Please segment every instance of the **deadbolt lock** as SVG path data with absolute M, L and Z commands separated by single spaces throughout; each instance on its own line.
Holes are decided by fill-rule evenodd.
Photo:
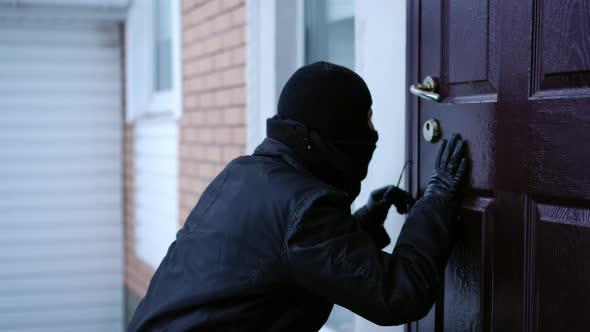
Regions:
M 440 137 L 440 127 L 438 121 L 435 119 L 429 119 L 424 123 L 423 128 L 423 136 L 425 140 L 431 143 L 434 143 L 438 141 Z

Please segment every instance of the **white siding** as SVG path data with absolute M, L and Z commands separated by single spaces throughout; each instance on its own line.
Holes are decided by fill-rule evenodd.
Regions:
M 165 254 L 169 245 L 174 239 L 178 221 L 178 128 L 177 121 L 171 117 L 156 117 L 152 118 L 142 118 L 135 122 L 134 153 L 135 200 L 136 244 L 137 255 L 153 267 L 157 267 Z
M 134 179 L 135 251 L 137 256 L 154 268 L 158 266 L 168 247 L 174 239 L 178 224 L 178 119 L 181 112 L 180 37 L 180 1 L 176 0 L 171 3 L 174 15 L 171 17 L 173 33 L 172 69 L 173 73 L 173 85 L 170 91 L 154 91 L 154 40 L 152 34 L 155 28 L 152 21 L 153 12 L 152 1 L 133 1 L 129 9 L 125 34 L 126 38 L 127 80 L 126 92 L 127 120 L 134 124 L 134 148 L 133 165 Z
M 11 4 L 16 3 L 21 6 L 72 6 L 87 7 L 110 8 L 126 7 L 129 3 L 129 0 L 63 0 L 0 0 L 0 4 Z
M 123 327 L 122 163 L 121 54 L 118 24 L 85 20 L 74 21 L 65 19 L 0 17 L 0 331 L 121 331 Z

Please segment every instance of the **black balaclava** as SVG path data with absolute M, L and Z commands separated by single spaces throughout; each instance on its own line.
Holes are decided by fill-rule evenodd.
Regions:
M 295 72 L 285 85 L 279 98 L 277 115 L 267 122 L 267 136 L 278 140 L 291 147 L 304 161 L 311 165 L 312 170 L 317 176 L 346 191 L 355 198 L 360 190 L 360 183 L 366 176 L 368 168 L 378 137 L 377 132 L 369 127 L 369 112 L 373 103 L 367 86 L 361 77 L 350 69 L 327 62 L 317 62 L 301 68 Z

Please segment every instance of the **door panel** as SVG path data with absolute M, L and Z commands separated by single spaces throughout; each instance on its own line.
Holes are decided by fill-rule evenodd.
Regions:
M 423 0 L 408 2 L 411 25 L 409 29 L 409 57 L 412 84 L 428 75 L 440 77 L 441 103 L 409 97 L 411 158 L 416 161 L 410 183 L 415 194 L 423 189 L 431 173 L 434 156 L 439 144 L 428 143 L 422 137 L 421 126 L 427 119 L 434 118 L 440 122 L 443 139 L 456 131 L 467 141 L 471 170 L 464 192 L 465 199 L 458 215 L 459 235 L 446 270 L 444 286 L 434 308 L 427 317 L 409 326 L 412 331 L 586 331 L 590 324 L 590 286 L 590 149 L 586 146 L 590 135 L 590 23 L 590 2 L 581 0 L 476 1 L 460 0 Z
M 536 331 L 580 331 L 587 330 L 588 326 L 587 311 L 590 306 L 590 289 L 587 284 L 590 279 L 590 209 L 533 202 L 534 213 L 531 217 L 531 233 L 534 240 L 531 244 L 532 254 L 529 268 L 533 270 L 531 283 L 534 287 L 533 294 L 533 323 Z
M 533 39 L 533 53 L 535 60 L 533 67 L 535 75 L 533 93 L 539 91 L 569 89 L 590 86 L 590 35 L 586 26 L 590 19 L 590 2 L 584 1 L 534 0 L 533 20 L 535 32 L 535 39 Z
M 491 248 L 485 245 L 493 242 L 485 238 L 491 236 L 491 229 L 493 216 L 491 212 L 492 199 L 482 198 L 465 200 L 459 218 L 459 235 L 447 266 L 445 277 L 445 288 L 443 302 L 444 330 L 451 331 L 479 331 L 485 326 L 489 326 L 491 316 L 489 315 L 490 309 L 488 305 L 491 294 L 491 281 L 488 277 L 490 272 Z
M 496 1 L 492 0 L 453 0 L 440 3 L 442 12 L 440 16 L 440 27 L 428 27 L 436 30 L 426 30 L 425 33 L 435 33 L 440 30 L 441 36 L 441 76 L 444 82 L 442 92 L 446 97 L 447 102 L 453 101 L 458 102 L 479 101 L 483 95 L 487 95 L 485 99 L 495 99 L 497 88 L 497 72 L 498 68 L 496 44 L 497 15 L 490 15 L 495 11 Z M 425 27 L 430 26 L 429 22 L 423 22 Z

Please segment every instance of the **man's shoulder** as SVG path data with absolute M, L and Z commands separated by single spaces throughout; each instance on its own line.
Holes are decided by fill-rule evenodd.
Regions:
M 267 183 L 283 186 L 287 185 L 297 187 L 325 188 L 327 189 L 331 188 L 336 189 L 336 188 L 318 178 L 303 166 L 291 163 L 277 156 L 263 156 L 251 155 L 238 158 L 233 161 L 237 168 L 242 169 L 248 174 L 252 176 L 261 176 Z
M 239 158 L 234 161 L 238 170 L 235 174 L 244 180 L 244 183 L 253 186 L 257 193 L 265 195 L 273 195 L 275 199 L 280 199 L 293 201 L 298 205 L 306 205 L 312 200 L 324 197 L 331 197 L 331 199 L 346 201 L 348 200 L 347 194 L 338 188 L 322 180 L 303 167 L 291 164 L 287 161 L 279 157 L 257 156 L 245 156 Z

